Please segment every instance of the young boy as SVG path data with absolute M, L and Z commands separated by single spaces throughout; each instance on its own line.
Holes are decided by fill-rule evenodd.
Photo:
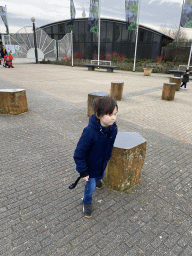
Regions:
M 88 126 L 84 129 L 82 134 L 77 145 L 74 155 L 74 159 L 76 164 L 76 169 L 80 174 L 86 182 L 84 193 L 83 204 L 83 213 L 85 217 L 90 218 L 92 217 L 91 212 L 92 195 L 96 187 L 101 188 L 102 186 L 101 180 L 104 176 L 106 167 L 109 160 L 111 156 L 114 142 L 117 134 L 117 126 L 115 122 L 116 121 L 118 109 L 117 102 L 113 99 L 107 96 L 105 97 L 97 98 L 93 103 L 93 108 L 95 114 L 90 117 Z
M 12 64 L 13 58 L 12 54 L 11 53 L 10 51 L 8 57 L 7 55 L 7 60 L 11 62 L 11 67 L 14 68 Z M 9 67 L 10 67 L 10 66 L 9 65 Z
M 185 90 L 189 89 L 186 87 L 187 82 L 189 82 L 189 75 L 190 71 L 188 70 L 187 69 L 183 76 L 182 83 L 180 87 L 180 89 L 183 89 L 182 87 L 184 84 L 184 88 Z
M 13 57 L 10 51 L 8 56 L 7 56 L 11 62 L 12 64 Z

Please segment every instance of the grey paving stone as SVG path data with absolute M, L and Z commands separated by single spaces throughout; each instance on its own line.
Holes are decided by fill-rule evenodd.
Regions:
M 145 161 L 142 170 L 142 182 L 127 192 L 115 192 L 109 189 L 104 185 L 102 191 L 96 191 L 94 195 L 93 219 L 85 219 L 82 214 L 81 198 L 83 197 L 84 184 L 81 180 L 75 190 L 70 191 L 67 186 L 77 178 L 73 156 L 74 150 L 83 129 L 88 124 L 86 98 L 79 102 L 54 94 L 62 85 L 57 86 L 57 90 L 51 88 L 57 85 L 50 85 L 49 90 L 45 89 L 41 85 L 38 89 L 30 81 L 26 84 L 21 80 L 18 84 L 14 84 L 0 77 L 0 87 L 10 88 L 16 86 L 27 86 L 29 108 L 29 112 L 18 116 L 0 115 L 0 149 L 1 159 L 0 200 L 0 255 L 8 256 L 17 255 L 21 256 L 76 255 L 147 255 L 189 255 L 192 245 L 191 229 L 192 225 L 192 200 L 191 171 L 192 147 L 189 141 L 191 134 L 185 133 L 186 125 L 181 122 L 179 135 L 168 134 L 165 123 L 159 123 L 162 128 L 160 132 L 154 120 L 154 113 L 147 112 L 161 108 L 162 115 L 166 115 L 167 108 L 172 109 L 173 104 L 178 118 L 185 115 L 178 111 L 183 108 L 188 109 L 187 104 L 192 104 L 187 95 L 183 97 L 181 93 L 177 94 L 177 101 L 165 103 L 156 98 L 155 105 L 151 101 L 160 91 L 159 86 L 154 87 L 156 77 L 152 76 L 153 86 L 147 83 L 145 89 L 138 87 L 137 91 L 130 91 L 126 93 L 125 98 L 119 103 L 119 111 L 118 126 L 120 131 L 139 132 L 147 141 L 147 149 Z M 137 113 L 136 118 L 143 113 L 137 123 L 131 118 L 132 110 L 136 101 L 143 107 Z M 105 81 L 106 73 L 100 72 L 102 79 L 98 78 L 98 71 L 94 78 Z M 123 107 L 126 103 L 129 107 L 130 117 L 126 118 L 127 113 Z M 82 87 L 83 95 L 87 89 L 83 79 Z M 171 128 L 173 132 L 178 128 L 176 123 Z M 25 77 L 28 64 L 22 71 Z M 144 121 L 140 121 L 145 118 L 145 114 L 149 116 Z M 54 73 L 56 72 L 56 67 L 52 66 Z M 36 77 L 42 71 L 37 70 Z M 118 72 L 113 75 L 120 76 Z M 141 74 L 136 74 L 138 79 Z M 147 104 L 153 104 L 152 108 Z M 130 71 L 129 76 L 133 76 Z M 67 82 L 62 80 L 63 84 Z

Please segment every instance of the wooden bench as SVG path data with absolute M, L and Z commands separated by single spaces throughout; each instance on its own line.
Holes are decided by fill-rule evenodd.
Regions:
M 117 66 L 103 65 L 88 64 L 84 64 L 84 66 L 88 67 L 89 72 L 90 71 L 94 71 L 96 67 L 97 68 L 102 68 L 107 69 L 107 72 L 113 72 L 113 69 L 117 68 Z
M 26 94 L 26 90 L 24 89 L 0 89 L 0 114 L 6 114 L 17 115 L 28 111 L 28 107 Z
M 113 189 L 120 191 L 124 191 L 139 183 L 141 180 L 141 170 L 144 162 L 146 151 L 146 141 L 140 134 L 133 132 L 118 132 L 114 145 L 112 152 L 112 155 L 109 161 L 106 169 L 105 176 L 103 180 L 107 187 Z

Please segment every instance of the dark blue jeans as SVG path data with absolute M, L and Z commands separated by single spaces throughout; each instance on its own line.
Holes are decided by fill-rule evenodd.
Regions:
M 100 180 L 104 177 L 105 173 L 103 175 L 97 178 L 89 178 L 89 179 L 86 183 L 84 193 L 84 197 L 82 203 L 85 204 L 91 204 L 92 202 L 92 195 L 96 188 L 96 181 Z
M 186 88 L 186 84 L 188 84 L 183 82 L 182 83 L 180 87 L 182 87 L 184 84 L 184 88 Z

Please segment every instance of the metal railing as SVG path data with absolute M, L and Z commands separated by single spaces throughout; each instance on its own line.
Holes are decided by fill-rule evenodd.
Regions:
M 99 60 L 91 60 L 91 64 L 92 66 L 95 61 L 97 64 L 97 65 L 106 65 L 106 63 L 109 63 L 110 67 L 111 65 L 111 61 L 101 60 L 97 61 Z M 102 64 L 100 64 L 100 63 L 101 63 Z

